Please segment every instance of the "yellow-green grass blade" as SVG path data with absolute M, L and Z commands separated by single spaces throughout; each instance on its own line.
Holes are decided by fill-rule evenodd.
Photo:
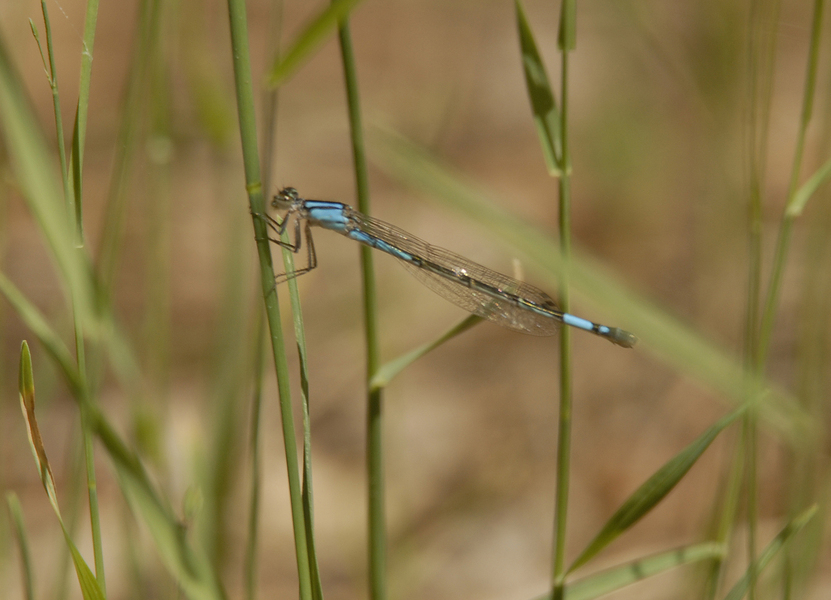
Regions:
M 361 0 L 335 0 L 311 21 L 305 27 L 287 51 L 281 55 L 271 69 L 268 79 L 269 85 L 273 87 L 279 86 L 286 80 L 327 40 L 329 36 L 334 34 L 340 22 L 344 20 Z
M 757 558 L 752 568 L 748 568 L 744 576 L 739 580 L 725 597 L 725 600 L 741 600 L 747 592 L 750 585 L 751 577 L 758 577 L 758 575 L 784 546 L 788 540 L 805 527 L 818 511 L 818 506 L 814 505 L 807 509 L 788 524 L 768 545 Z
M 822 185 L 831 177 L 831 159 L 829 159 L 797 190 L 786 209 L 786 216 L 791 217 L 799 217 L 808 201 L 819 188 Z
M 35 598 L 32 568 L 32 559 L 23 517 L 23 513 L 18 496 L 13 492 L 7 492 L 6 497 L 9 511 L 14 529 L 21 560 L 24 595 L 25 600 L 34 600 Z
M 64 534 L 65 542 L 70 551 L 83 596 L 87 600 L 103 600 L 105 596 L 94 576 L 66 530 L 60 512 L 54 478 L 39 429 L 35 411 L 35 392 L 31 358 L 28 343 L 22 342 L 19 370 L 19 398 L 32 453 L 35 460 L 42 483 Z
M 567 584 L 565 590 L 565 600 L 590 600 L 618 590 L 624 587 L 682 565 L 722 557 L 726 551 L 722 545 L 711 542 L 697 544 L 663 552 L 608 569 Z M 538 599 L 551 598 L 549 594 Z
M 4 274 L 0 271 L 0 291 L 15 310 L 20 318 L 35 335 L 43 347 L 61 369 L 67 382 L 75 397 L 79 397 L 81 383 L 75 362 L 69 350 L 60 337 L 50 325 L 42 314 Z
M 737 410 L 723 418 L 709 428 L 691 444 L 665 464 L 632 494 L 616 512 L 570 567 L 568 572 L 572 572 L 586 563 L 647 514 L 669 493 L 686 474 L 721 431 L 733 422 L 743 411 Z
M 560 135 L 560 117 L 544 64 L 538 50 L 537 45 L 521 3 L 517 0 L 515 5 L 516 9 L 523 69 L 527 91 L 531 105 L 534 120 L 549 175 L 558 176 L 562 173 L 562 149 Z
M 457 336 L 483 321 L 482 317 L 471 314 L 433 341 L 425 344 L 401 356 L 386 363 L 375 373 L 370 381 L 370 391 L 379 390 L 386 387 L 392 379 L 411 364 L 429 352 L 443 344 L 447 341 Z
M 168 571 L 174 576 L 187 597 L 193 600 L 224 600 L 225 594 L 217 577 L 210 565 L 204 549 L 190 544 L 187 533 L 168 505 L 157 494 L 140 460 L 127 446 L 100 412 L 93 411 L 90 419 L 97 434 L 111 458 L 123 492 L 130 506 L 147 528 L 153 539 L 157 550 Z
M 37 221 L 59 270 L 62 280 L 75 304 L 75 308 L 85 323 L 84 330 L 88 333 L 95 333 L 95 297 L 91 266 L 74 247 L 74 216 L 67 212 L 57 175 L 59 171 L 25 94 L 25 87 L 15 70 L 2 38 L 0 38 L 0 125 L 16 181 L 30 210 Z

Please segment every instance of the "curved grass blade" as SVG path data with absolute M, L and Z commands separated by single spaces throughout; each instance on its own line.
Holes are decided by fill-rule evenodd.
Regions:
M 385 363 L 373 376 L 370 381 L 370 393 L 385 388 L 391 380 L 412 363 L 439 346 L 483 321 L 483 317 L 471 314 L 433 341 L 425 344 L 404 355 Z
M 76 242 L 79 248 L 84 245 L 82 191 L 83 181 L 82 177 L 89 101 L 94 42 L 98 12 L 99 0 L 89 0 L 86 5 L 83 41 L 83 51 L 81 55 L 81 65 L 78 89 L 79 93 L 75 113 L 70 160 L 73 194 Z
M 831 159 L 829 159 L 798 189 L 792 198 L 786 209 L 786 216 L 795 218 L 801 215 L 808 201 L 818 189 L 823 184 L 828 180 L 831 175 Z
M 306 26 L 287 52 L 283 53 L 276 63 L 272 67 L 268 79 L 268 84 L 272 87 L 277 87 L 287 80 L 314 51 L 321 46 L 336 29 L 341 21 L 345 19 L 361 0 L 335 0 Z
M 633 493 L 624 503 L 568 569 L 569 573 L 586 563 L 614 540 L 647 514 L 674 488 L 722 430 L 732 423 L 744 410 L 739 409 L 719 420 L 709 428 L 691 444 L 664 465 Z
M 0 123 L 17 183 L 50 248 L 52 256 L 71 295 L 75 309 L 84 322 L 84 331 L 95 335 L 98 331 L 95 306 L 95 297 L 91 266 L 75 248 L 73 215 L 68 215 L 56 177 L 58 169 L 27 99 L 22 91 L 25 87 L 15 70 L 2 39 L 0 39 Z
M 31 358 L 28 345 L 25 340 L 21 346 L 18 387 L 21 408 L 27 427 L 27 433 L 40 478 L 55 512 L 59 514 L 54 478 L 46 455 L 35 414 L 35 394 Z
M 125 496 L 147 526 L 168 569 L 176 578 L 188 597 L 196 599 L 219 600 L 225 598 L 218 581 L 211 571 L 205 555 L 190 548 L 185 537 L 185 532 L 171 511 L 158 497 L 138 458 L 132 454 L 97 409 L 90 405 L 90 420 L 114 463 Z M 24 343 L 21 352 L 21 363 L 19 381 L 21 406 L 27 424 L 31 447 L 47 494 L 63 529 L 63 523 L 60 516 L 54 482 L 38 428 L 34 410 L 34 386 L 28 344 Z M 85 598 L 91 599 L 104 597 L 95 578 L 70 539 L 65 529 L 65 535 Z
M 87 600 L 103 600 L 105 597 L 97 581 L 72 540 L 64 525 L 58 503 L 55 483 L 36 418 L 35 409 L 35 395 L 31 356 L 28 345 L 24 340 L 21 347 L 21 352 L 18 383 L 21 408 L 26 424 L 30 445 L 38 470 L 43 485 L 63 532 L 65 541 L 70 551 L 83 596 Z
M 35 305 L 31 303 L 15 285 L 0 271 L 0 291 L 6 298 L 26 325 L 35 335 L 44 348 L 61 369 L 74 397 L 78 398 L 81 388 L 81 381 L 75 364 L 72 355 L 57 333 L 51 327 Z
M 763 570 L 789 539 L 801 530 L 818 513 L 818 505 L 813 505 L 794 519 L 774 538 L 757 558 L 754 565 L 747 570 L 745 574 L 734 586 L 726 596 L 724 600 L 741 600 L 747 592 L 750 584 L 751 574 L 755 577 Z
M 537 48 L 535 40 L 521 3 L 517 0 L 515 3 L 524 76 L 535 124 L 542 148 L 548 172 L 552 176 L 559 176 L 562 172 L 562 150 L 560 134 L 560 117 L 544 65 Z
M 565 600 L 590 600 L 615 591 L 624 587 L 681 565 L 723 557 L 725 552 L 724 545 L 712 542 L 706 542 L 663 552 L 608 569 L 575 581 L 566 585 Z M 543 597 L 548 598 L 550 594 Z
M 213 571 L 203 548 L 191 546 L 188 541 L 187 532 L 169 507 L 156 492 L 140 460 L 127 446 L 100 412 L 91 409 L 90 421 L 97 435 L 111 458 L 119 479 L 121 489 L 133 511 L 141 516 L 141 520 L 146 526 L 154 541 L 157 550 L 168 571 L 174 576 L 186 596 L 194 600 L 224 600 L 226 596 L 217 576 Z

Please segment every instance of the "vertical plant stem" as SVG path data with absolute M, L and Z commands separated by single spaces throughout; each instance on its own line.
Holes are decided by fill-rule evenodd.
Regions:
M 84 341 L 84 321 L 79 309 L 79 299 L 75 296 L 74 291 L 72 300 L 76 351 L 76 359 L 80 382 L 80 420 L 89 505 L 91 529 L 96 577 L 102 590 L 106 589 L 99 507 L 94 460 L 94 448 L 88 415 L 89 392 Z M 75 207 L 80 206 L 80 197 L 75 201 L 69 181 L 60 101 L 51 26 L 45 0 L 42 0 L 41 6 L 44 21 L 49 69 L 48 76 L 53 99 L 57 144 L 60 163 L 64 197 L 67 207 L 67 219 L 80 218 L 80 212 L 76 213 Z M 81 261 L 86 261 L 82 247 L 67 249 L 82 254 Z M 94 29 L 95 19 L 86 34 L 94 37 Z M 89 71 L 84 79 L 82 71 L 82 82 L 86 80 L 88 93 Z M 91 54 L 84 56 L 83 60 L 91 59 Z M 75 231 L 80 230 L 76 223 Z
M 23 597 L 26 600 L 36 600 L 33 581 L 32 556 L 24 521 L 22 508 L 18 496 L 13 492 L 6 492 L 6 499 L 19 551 L 22 566 L 23 590 Z
M 569 473 L 572 427 L 572 388 L 570 342 L 570 328 L 562 327 L 560 334 L 560 403 L 557 460 L 557 482 L 555 512 L 555 535 L 552 580 L 552 597 L 557 600 L 564 597 L 565 552 L 569 486 L 570 480 Z M 576 7 L 572 0 L 563 0 L 561 5 L 560 26 L 561 74 L 561 101 L 560 124 L 561 145 L 559 189 L 559 230 L 562 265 L 559 281 L 559 301 L 561 310 L 569 312 L 569 261 L 571 252 L 570 239 L 570 184 L 571 164 L 568 134 L 569 96 L 568 92 L 569 72 L 569 52 L 574 46 Z
M 782 281 L 795 217 L 788 209 L 799 187 L 800 176 L 808 126 L 811 120 L 815 94 L 824 7 L 824 0 L 815 0 L 814 5 L 811 40 L 809 49 L 801 114 L 785 210 L 780 227 L 772 268 L 772 273 L 761 318 L 759 342 L 755 359 L 758 366 L 763 369 L 767 358 L 774 319 L 782 286 Z
M 67 161 L 60 100 L 59 96 L 58 83 L 52 39 L 51 25 L 47 9 L 46 0 L 42 0 L 41 5 L 44 23 L 47 47 L 47 53 L 49 64 L 49 81 L 53 99 L 53 108 L 55 117 L 56 135 L 57 145 L 61 170 L 61 176 L 65 200 L 70 218 L 74 217 L 74 210 L 72 198 L 72 193 L 67 170 Z
M 749 338 L 753 343 L 748 348 L 752 363 L 750 371 L 750 397 L 751 407 L 755 408 L 757 394 L 761 393 L 757 383 L 765 370 L 775 316 L 781 291 L 785 265 L 790 244 L 795 216 L 787 210 L 798 189 L 808 125 L 811 119 L 816 81 L 824 0 L 815 0 L 811 40 L 808 57 L 802 107 L 785 211 L 781 222 L 776 244 L 771 276 L 761 313 L 757 334 Z M 755 526 L 757 515 L 757 453 L 758 439 L 756 410 L 749 410 L 746 419 L 748 470 L 747 484 L 748 490 L 748 558 L 750 565 L 748 599 L 754 600 L 756 595 L 756 543 Z M 760 194 L 756 194 L 751 229 L 756 232 L 762 231 Z M 770 33 L 770 57 L 766 77 L 770 82 L 773 78 L 773 51 L 775 47 L 775 33 Z M 761 21 L 770 30 L 775 31 L 780 3 L 776 0 L 772 5 L 774 17 L 769 22 Z M 760 253 L 754 260 L 757 265 L 761 263 L 761 241 L 759 240 L 754 250 Z M 759 150 L 757 157 L 760 164 L 766 159 L 764 144 Z M 753 298 L 756 303 L 761 291 L 761 285 L 757 278 L 758 291 L 754 291 Z M 765 96 L 768 108 L 772 94 L 768 87 Z M 756 327 L 755 319 L 749 326 Z M 766 111 L 764 123 L 768 123 Z M 753 189 L 762 189 L 760 184 Z
M 383 394 L 381 389 L 372 389 L 369 383 L 379 367 L 379 351 L 377 325 L 377 299 L 371 249 L 361 244 L 360 251 L 363 289 L 366 356 L 366 371 L 368 394 L 367 419 L 368 530 L 369 576 L 370 599 L 384 600 L 386 596 L 386 540 L 383 449 Z M 355 62 L 348 22 L 344 21 L 338 30 L 343 60 L 356 184 L 357 202 L 360 211 L 369 215 L 369 199 L 368 174 L 365 154 Z
M 251 410 L 251 426 L 250 441 L 251 463 L 251 480 L 247 538 L 245 550 L 244 572 L 245 600 L 252 600 L 256 597 L 257 549 L 259 514 L 259 504 L 261 492 L 260 439 L 260 432 L 262 396 L 262 383 L 264 372 L 265 344 L 262 311 L 258 310 L 255 320 L 257 327 L 255 336 L 256 340 L 256 346 L 254 354 L 254 386 Z
M 162 0 L 145 0 L 141 2 L 136 33 L 117 136 L 112 170 L 107 194 L 104 221 L 96 254 L 97 268 L 101 295 L 111 293 L 119 262 L 127 210 L 127 192 L 131 183 L 133 160 L 141 141 L 140 137 L 145 108 L 151 94 L 159 94 L 160 90 L 152 90 L 153 81 L 148 77 L 152 69 L 151 60 L 158 52 L 163 6 Z
M 258 554 L 259 510 L 261 494 L 261 445 L 260 440 L 262 405 L 262 385 L 264 373 L 266 347 L 265 343 L 262 310 L 258 310 L 254 319 L 255 323 L 254 386 L 251 413 L 250 443 L 251 469 L 248 528 L 243 567 L 244 595 L 245 600 L 252 600 L 256 599 Z M 276 137 L 276 122 L 278 90 L 267 90 L 264 96 L 264 109 L 263 172 L 264 190 L 271 190 L 270 180 Z M 276 33 L 268 39 L 267 58 L 279 52 L 282 20 L 282 1 L 276 0 L 269 30 Z
M 89 100 L 92 62 L 98 10 L 98 0 L 88 0 L 86 11 L 78 99 L 71 157 L 73 189 L 68 198 L 72 206 L 70 218 L 74 215 L 75 223 L 75 251 L 82 255 L 79 261 L 84 262 L 86 258 L 83 246 L 83 200 L 82 189 L 83 157 Z M 80 415 L 86 470 L 90 517 L 91 532 L 96 578 L 102 591 L 106 591 L 105 573 L 94 455 L 93 434 L 89 417 L 89 391 L 84 340 L 84 320 L 80 310 L 80 300 L 73 291 L 72 301 L 75 336 L 76 358 L 81 385 Z M 51 49 L 51 38 L 47 42 Z
M 748 65 L 750 76 L 748 91 L 748 138 L 747 154 L 749 161 L 749 205 L 748 222 L 749 244 L 747 313 L 745 327 L 745 381 L 746 397 L 749 407 L 744 416 L 743 437 L 745 443 L 746 473 L 747 542 L 749 571 L 748 600 L 754 600 L 756 595 L 756 578 L 757 474 L 757 411 L 758 379 L 761 373 L 761 366 L 758 362 L 760 343 L 759 319 L 761 292 L 762 234 L 762 205 L 773 81 L 776 27 L 779 11 L 779 0 L 755 0 L 750 4 L 748 50 Z
M 742 439 L 738 441 L 729 471 L 726 475 L 722 491 L 716 496 L 720 499 L 717 518 L 712 536 L 715 542 L 727 548 L 736 518 L 736 513 L 741 495 L 742 483 L 742 475 L 744 471 L 744 453 L 746 446 Z M 723 556 L 707 562 L 701 596 L 702 600 L 712 600 L 716 598 L 723 568 L 727 557 Z
M 83 223 L 82 178 L 86 128 L 89 105 L 89 95 L 94 42 L 98 11 L 99 0 L 88 0 L 85 20 L 78 103 L 76 109 L 73 137 L 73 146 L 70 163 L 72 167 L 73 194 L 72 199 L 74 204 L 76 245 L 80 246 L 84 245 Z
M 274 278 L 271 253 L 265 220 L 261 216 L 265 209 L 258 154 L 246 10 L 244 0 L 228 0 L 228 4 L 235 83 L 246 184 L 260 266 L 260 276 L 277 378 L 288 478 L 300 593 L 302 600 L 312 599 L 310 571 L 307 550 L 306 528 L 303 507 L 287 363 L 285 354 L 278 299 Z

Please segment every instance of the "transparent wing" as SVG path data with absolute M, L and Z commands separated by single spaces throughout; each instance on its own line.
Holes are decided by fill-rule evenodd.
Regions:
M 494 271 L 450 251 L 429 244 L 394 226 L 350 209 L 346 213 L 350 223 L 357 229 L 415 257 L 416 261 L 408 261 L 390 252 L 412 274 L 431 290 L 465 310 L 503 326 L 529 334 L 547 336 L 555 334 L 561 325 L 562 314 L 553 299 L 540 289 Z

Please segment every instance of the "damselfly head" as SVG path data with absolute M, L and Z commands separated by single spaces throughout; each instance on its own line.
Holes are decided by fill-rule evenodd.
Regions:
M 296 189 L 292 187 L 288 187 L 281 190 L 278 194 L 274 196 L 271 205 L 274 209 L 281 210 L 287 210 L 300 201 L 299 195 Z

